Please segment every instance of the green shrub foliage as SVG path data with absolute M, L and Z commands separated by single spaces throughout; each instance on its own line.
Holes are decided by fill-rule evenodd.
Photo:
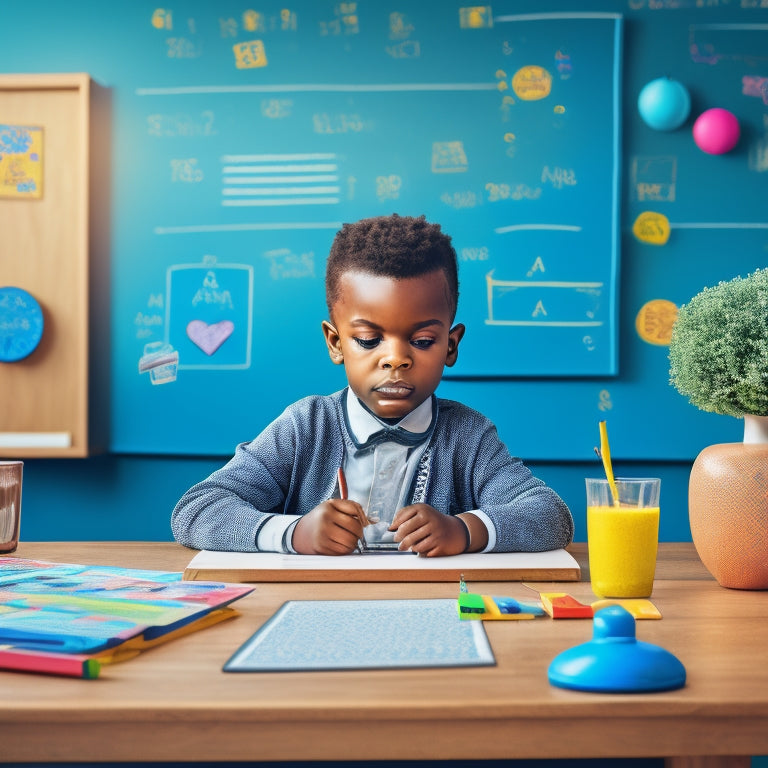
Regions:
M 758 270 L 744 278 L 738 277 L 704 289 L 681 308 L 673 328 L 669 347 L 670 383 L 694 405 L 702 410 L 739 417 L 745 414 L 768 415 L 768 268 Z

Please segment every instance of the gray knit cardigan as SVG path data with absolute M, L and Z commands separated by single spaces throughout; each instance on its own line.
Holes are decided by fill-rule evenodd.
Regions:
M 338 494 L 336 475 L 345 453 L 354 446 L 346 425 L 343 405 L 347 389 L 325 396 L 310 396 L 292 404 L 253 441 L 240 444 L 230 462 L 184 493 L 172 513 L 171 526 L 175 539 L 184 545 L 199 549 L 252 552 L 257 550 L 258 531 L 273 514 L 306 514 L 321 502 Z M 541 551 L 564 547 L 572 541 L 574 527 L 570 510 L 558 495 L 530 472 L 520 459 L 511 456 L 492 423 L 480 413 L 456 401 L 436 398 L 437 419 L 410 489 L 411 503 L 426 503 L 449 515 L 480 509 L 492 520 L 496 530 L 495 552 Z

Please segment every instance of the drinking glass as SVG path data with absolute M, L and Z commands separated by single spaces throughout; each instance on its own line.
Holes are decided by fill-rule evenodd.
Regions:
M 23 461 L 0 461 L 0 554 L 6 554 L 15 551 L 18 545 L 20 524 Z
M 607 479 L 586 478 L 587 506 L 587 525 L 590 575 L 593 592 L 600 598 L 646 598 L 652 594 L 658 545 L 660 478 L 616 478 L 615 485 L 618 496 L 616 500 Z

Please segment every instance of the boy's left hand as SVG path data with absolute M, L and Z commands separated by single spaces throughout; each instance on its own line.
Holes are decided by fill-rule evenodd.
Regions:
M 463 553 L 466 545 L 466 536 L 464 524 L 455 517 L 441 513 L 430 505 L 420 503 L 402 508 L 396 513 L 389 530 L 395 532 L 394 541 L 399 543 L 399 550 L 411 550 L 423 556 L 443 556 Z

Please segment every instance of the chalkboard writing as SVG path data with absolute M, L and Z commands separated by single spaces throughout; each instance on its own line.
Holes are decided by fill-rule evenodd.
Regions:
M 465 9 L 455 15 L 449 40 L 456 55 L 448 57 L 431 29 L 411 13 L 391 12 L 363 25 L 360 17 L 338 5 L 336 23 L 302 24 L 311 7 L 278 18 L 249 17 L 212 25 L 225 43 L 210 47 L 205 34 L 212 18 L 194 17 L 195 39 L 170 43 L 167 59 L 135 87 L 129 103 L 145 127 L 133 137 L 138 153 L 131 161 L 148 181 L 141 186 L 147 212 L 140 250 L 159 253 L 153 264 L 166 266 L 153 280 L 147 269 L 126 270 L 121 294 L 136 306 L 135 338 L 119 333 L 118 360 L 139 359 L 143 378 L 121 375 L 114 381 L 125 402 L 153 402 L 147 385 L 166 384 L 174 404 L 164 406 L 182 416 L 206 402 L 222 417 L 250 394 L 263 398 L 264 362 L 269 365 L 276 334 L 294 340 L 296 357 L 312 361 L 312 377 L 320 386 L 336 373 L 325 363 L 317 329 L 323 317 L 323 262 L 341 222 L 392 211 L 427 215 L 452 235 L 461 263 L 460 318 L 473 332 L 452 375 L 614 375 L 617 367 L 616 310 L 619 109 L 621 18 L 614 14 L 549 14 L 492 17 L 485 8 Z M 305 69 L 292 51 L 316 53 L 329 42 L 337 59 L 327 71 L 320 61 Z M 160 31 L 178 22 L 166 15 L 153 17 Z M 205 58 L 206 79 L 185 63 Z M 116 426 L 127 434 L 136 430 L 134 415 Z M 156 29 L 146 24 L 147 46 L 157 43 Z M 147 313 L 146 297 L 163 305 L 161 311 Z M 156 84 L 172 68 L 172 85 Z M 240 40 L 245 31 L 264 34 L 252 40 Z
M 210 232 L 240 234 L 235 247 L 249 247 L 248 231 L 270 229 L 271 247 L 258 249 L 271 268 L 251 299 L 237 290 L 229 300 L 242 305 L 253 300 L 277 308 L 291 303 L 296 280 L 313 281 L 320 294 L 328 237 L 340 222 L 394 210 L 426 214 L 451 233 L 462 263 L 462 318 L 475 328 L 475 339 L 455 371 L 461 375 L 555 375 L 612 374 L 616 371 L 615 305 L 620 19 L 617 15 L 580 14 L 489 17 L 483 9 L 455 16 L 462 56 L 450 59 L 421 45 L 412 21 L 396 12 L 387 19 L 388 44 L 381 48 L 348 17 L 339 29 L 371 43 L 348 60 L 345 81 L 295 82 L 304 72 L 291 57 L 269 56 L 272 40 L 238 44 L 210 57 L 210 67 L 225 80 L 237 69 L 258 70 L 258 81 L 239 85 L 196 84 L 182 71 L 173 87 L 140 86 L 135 89 L 136 107 L 147 114 L 140 157 L 158 157 L 145 172 L 155 183 L 144 192 L 153 200 L 154 237 Z M 237 340 L 248 341 L 250 329 L 242 320 L 230 329 L 233 342 L 209 351 L 210 365 L 194 361 L 199 356 L 175 325 L 181 315 L 167 306 L 164 326 L 153 327 L 151 336 L 164 332 L 164 346 L 179 352 L 178 371 L 221 368 L 212 358 L 230 356 Z M 297 16 L 289 16 L 280 27 L 310 52 L 323 36 L 326 25 L 299 30 Z M 391 57 L 405 59 L 396 78 L 383 79 L 382 62 Z M 195 137 L 184 157 L 169 155 L 182 145 L 163 140 Z M 298 312 L 284 322 L 302 326 L 318 319 Z M 438 80 L 420 81 L 425 66 L 442 68 Z M 470 58 L 479 80 L 462 82 Z M 498 348 L 515 348 L 517 355 L 496 355 Z M 173 115 L 157 111 L 157 104 L 173 106 Z M 165 183 L 157 171 L 166 166 Z

